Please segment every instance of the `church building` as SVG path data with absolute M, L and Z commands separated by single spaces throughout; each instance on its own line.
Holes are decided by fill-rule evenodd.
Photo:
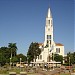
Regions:
M 64 45 L 60 43 L 56 43 L 54 40 L 53 31 L 53 21 L 52 14 L 50 8 L 48 8 L 48 12 L 46 18 L 45 32 L 45 38 L 44 43 L 39 43 L 39 48 L 41 48 L 41 54 L 38 56 L 37 57 L 36 61 L 37 63 L 40 62 L 44 62 L 42 61 L 46 62 L 50 62 L 53 61 L 52 56 L 52 55 L 57 54 L 62 55 L 64 58 Z

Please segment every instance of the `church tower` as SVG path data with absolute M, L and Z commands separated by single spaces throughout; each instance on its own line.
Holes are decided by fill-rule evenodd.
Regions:
M 45 32 L 45 37 L 44 46 L 43 59 L 45 62 L 50 62 L 50 58 L 48 57 L 51 57 L 53 52 L 54 52 L 54 48 L 53 50 L 54 46 L 53 33 L 53 20 L 50 8 L 48 8 L 48 12 L 46 18 Z
M 39 47 L 41 50 L 41 54 L 38 56 L 36 61 L 40 63 L 45 62 L 47 63 L 48 62 L 54 61 L 54 56 L 52 59 L 52 54 L 55 55 L 53 54 L 58 54 L 63 56 L 64 58 L 64 45 L 60 43 L 56 43 L 54 42 L 53 31 L 53 20 L 51 10 L 49 7 L 48 10 L 46 18 L 45 32 L 45 38 L 44 43 L 39 43 Z
M 44 46 L 47 46 L 48 45 L 50 49 L 52 47 L 53 43 L 53 20 L 50 8 L 48 8 L 48 12 L 46 18 L 45 33 L 45 37 Z

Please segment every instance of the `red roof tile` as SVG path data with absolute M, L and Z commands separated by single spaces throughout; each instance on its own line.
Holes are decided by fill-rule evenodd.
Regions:
M 63 44 L 59 43 L 55 43 L 57 47 L 58 46 L 65 46 Z
M 43 46 L 43 43 L 39 43 L 38 42 L 39 46 Z

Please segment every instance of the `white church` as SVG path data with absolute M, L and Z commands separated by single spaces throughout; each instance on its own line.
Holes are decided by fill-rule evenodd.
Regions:
M 44 43 L 39 43 L 39 48 L 41 48 L 41 53 L 38 57 L 37 55 L 36 63 L 40 63 L 45 62 L 45 63 L 53 61 L 54 60 L 50 58 L 52 58 L 52 54 L 58 54 L 63 56 L 64 58 L 64 45 L 60 43 L 55 43 L 53 35 L 53 21 L 52 14 L 50 8 L 48 8 L 48 12 L 46 18 L 45 32 L 45 38 Z

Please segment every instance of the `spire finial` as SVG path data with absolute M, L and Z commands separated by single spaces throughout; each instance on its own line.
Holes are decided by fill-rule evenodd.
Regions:
M 48 11 L 47 17 L 51 17 L 52 18 L 50 7 L 49 6 Z

